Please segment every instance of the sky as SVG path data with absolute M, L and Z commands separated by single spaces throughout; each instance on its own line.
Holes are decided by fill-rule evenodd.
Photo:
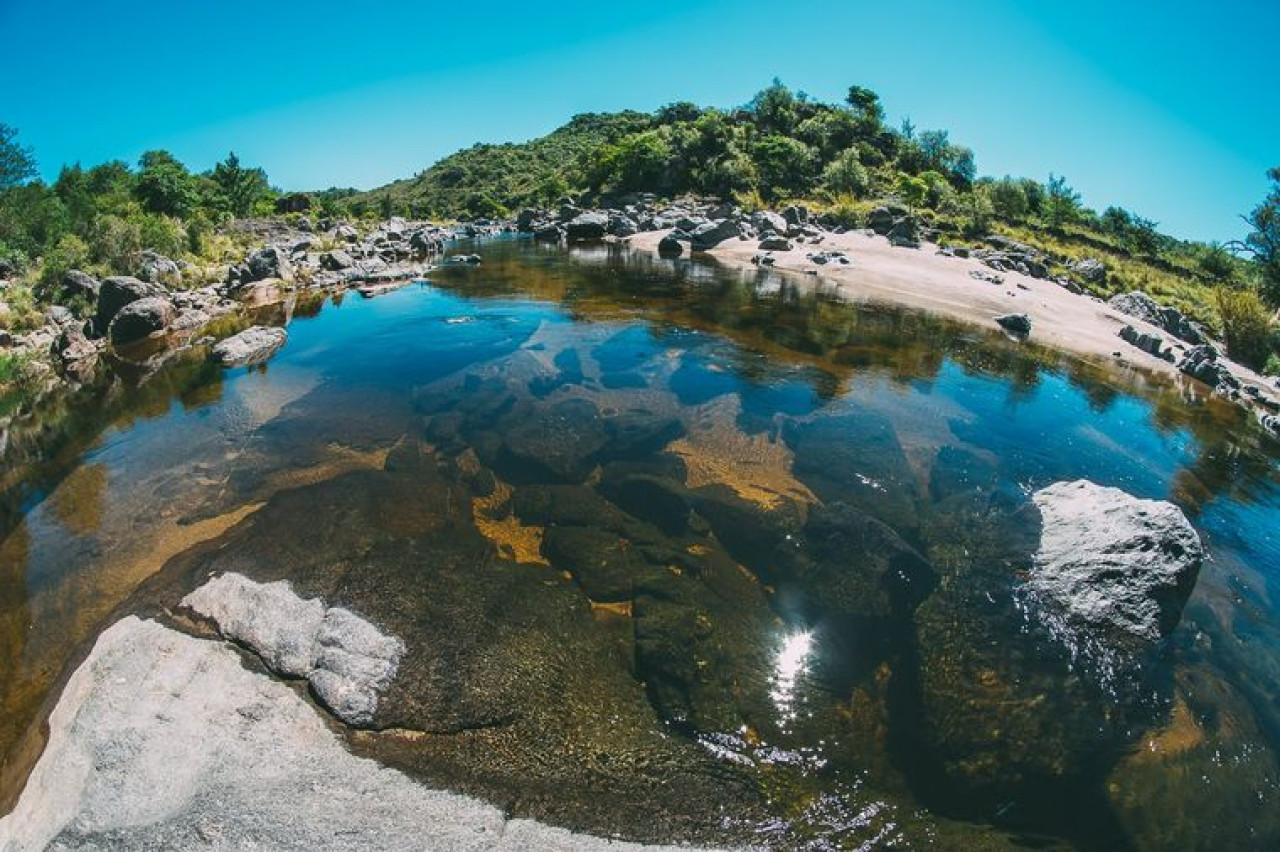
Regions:
M 440 157 L 478 142 L 520 141 L 548 133 L 577 112 L 654 108 L 680 99 L 723 108 L 743 104 L 775 77 L 822 100 L 839 101 L 852 83 L 878 91 L 893 124 L 908 116 L 918 129 L 947 129 L 953 141 L 974 148 L 981 174 L 1046 177 L 1064 174 L 1090 207 L 1125 206 L 1181 238 L 1227 241 L 1248 230 L 1238 217 L 1264 198 L 1267 168 L 1280 165 L 1280 0 L 1008 2 L 862 2 L 655 0 L 644 2 L 351 2 L 267 0 L 0 0 L 0 121 L 19 128 L 19 140 L 33 147 L 46 181 L 64 164 L 136 159 L 146 149 L 167 148 L 196 170 L 206 169 L 230 151 L 267 170 L 273 184 L 285 189 L 370 188 L 420 172 Z

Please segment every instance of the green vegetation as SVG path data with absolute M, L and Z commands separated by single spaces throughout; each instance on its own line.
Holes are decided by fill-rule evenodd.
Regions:
M 216 226 L 235 216 L 274 214 L 279 193 L 270 187 L 263 169 L 243 167 L 234 153 L 206 174 L 195 174 L 165 150 L 143 153 L 136 169 L 118 160 L 86 169 L 78 164 L 64 167 L 51 186 L 37 179 L 32 150 L 18 143 L 15 129 L 0 123 L 0 259 L 18 271 L 16 281 L 0 295 L 0 327 L 21 331 L 41 322 L 41 305 L 51 302 L 64 275 L 69 269 L 81 269 L 97 275 L 136 274 L 145 250 L 198 264 L 224 261 L 233 247 L 228 240 L 213 237 Z

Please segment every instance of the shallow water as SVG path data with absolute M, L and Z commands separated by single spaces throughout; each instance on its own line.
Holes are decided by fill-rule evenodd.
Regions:
M 838 301 L 811 280 L 654 259 L 607 246 L 567 252 L 506 239 L 472 245 L 486 261 L 368 301 L 355 295 L 294 314 L 288 345 L 264 368 L 217 373 L 193 357 L 172 361 L 140 389 L 116 383 L 45 415 L 39 440 L 11 439 L 0 535 L 0 745 L 9 775 L 19 774 L 43 700 L 75 654 L 120 609 L 164 615 L 212 570 L 234 570 L 351 607 L 403 637 L 410 652 L 371 732 L 350 733 L 351 747 L 428 779 L 570 827 L 646 839 L 746 842 L 812 849 L 902 846 L 1141 848 L 1274 848 L 1279 841 L 1277 749 L 1280 742 L 1280 621 L 1271 597 L 1280 578 L 1280 479 L 1276 449 L 1232 407 L 1188 403 L 1189 386 L 1079 361 L 918 313 Z M 1027 495 L 1052 481 L 1083 477 L 1182 505 L 1211 552 L 1177 631 L 1157 651 L 1130 656 L 1047 630 L 1019 591 L 1039 525 Z

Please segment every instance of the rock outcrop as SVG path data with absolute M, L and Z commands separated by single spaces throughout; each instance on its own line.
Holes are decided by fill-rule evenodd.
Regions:
M 286 685 L 245 668 L 238 653 L 223 643 L 195 638 L 130 615 L 106 630 L 71 678 L 49 720 L 49 742 L 13 812 L 0 819 L 0 848 L 20 852 L 53 849 L 164 849 L 397 850 L 444 849 L 464 851 L 541 849 L 564 852 L 633 852 L 650 848 L 581 835 L 525 819 L 507 819 L 500 809 L 465 796 L 429 789 L 399 772 L 351 754 L 314 709 Z
M 1199 537 L 1180 509 L 1170 503 L 1136 498 L 1118 489 L 1101 486 L 1086 480 L 1053 484 L 1035 493 L 1032 498 L 1042 517 L 1042 535 L 1027 588 L 1052 611 L 1058 613 L 1066 626 L 1128 640 L 1154 642 L 1167 635 L 1177 624 L 1196 579 L 1204 554 Z
M 118 345 L 140 341 L 152 335 L 163 333 L 174 318 L 174 310 L 172 304 L 164 297 L 150 296 L 129 303 L 116 313 L 109 326 L 109 335 L 112 343 Z
M 994 317 L 994 321 L 1004 329 L 1014 335 L 1023 336 L 1029 335 L 1032 327 L 1030 318 L 1025 314 L 1006 314 Z
M 1114 309 L 1147 322 L 1186 342 L 1196 345 L 1208 343 L 1203 331 L 1177 309 L 1159 305 L 1148 295 L 1139 290 L 1113 296 L 1108 303 Z
M 379 695 L 391 684 L 405 650 L 403 643 L 346 609 L 326 607 L 319 599 L 305 600 L 296 595 L 286 581 L 262 584 L 229 572 L 211 580 L 181 601 L 184 606 L 214 622 L 222 635 L 252 649 L 273 671 L 286 676 L 306 678 L 320 701 L 347 724 L 366 727 L 374 722 Z

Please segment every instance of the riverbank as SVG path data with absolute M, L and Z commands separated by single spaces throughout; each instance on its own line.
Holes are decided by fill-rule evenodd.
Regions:
M 1167 331 L 1084 293 L 1074 292 L 1058 282 L 1007 269 L 997 275 L 979 260 L 940 253 L 937 245 L 922 242 L 918 248 L 893 245 L 888 238 L 859 231 L 825 232 L 782 250 L 762 251 L 757 239 L 729 239 L 700 251 L 719 262 L 742 269 L 765 267 L 793 273 L 815 275 L 850 300 L 896 304 L 990 327 L 998 315 L 1025 314 L 1031 321 L 1030 339 L 1100 364 L 1131 366 L 1183 383 L 1189 396 L 1208 396 L 1212 389 L 1185 376 L 1173 360 L 1163 359 L 1120 338 L 1126 325 L 1153 337 L 1169 339 Z M 1280 393 L 1274 381 L 1222 356 L 1217 360 L 1245 387 L 1257 388 L 1260 418 L 1280 409 Z M 671 229 L 640 232 L 623 239 L 630 248 L 660 255 L 659 246 Z M 1169 353 L 1175 360 L 1192 347 L 1174 339 Z M 832 253 L 842 253 L 849 263 L 830 258 Z

